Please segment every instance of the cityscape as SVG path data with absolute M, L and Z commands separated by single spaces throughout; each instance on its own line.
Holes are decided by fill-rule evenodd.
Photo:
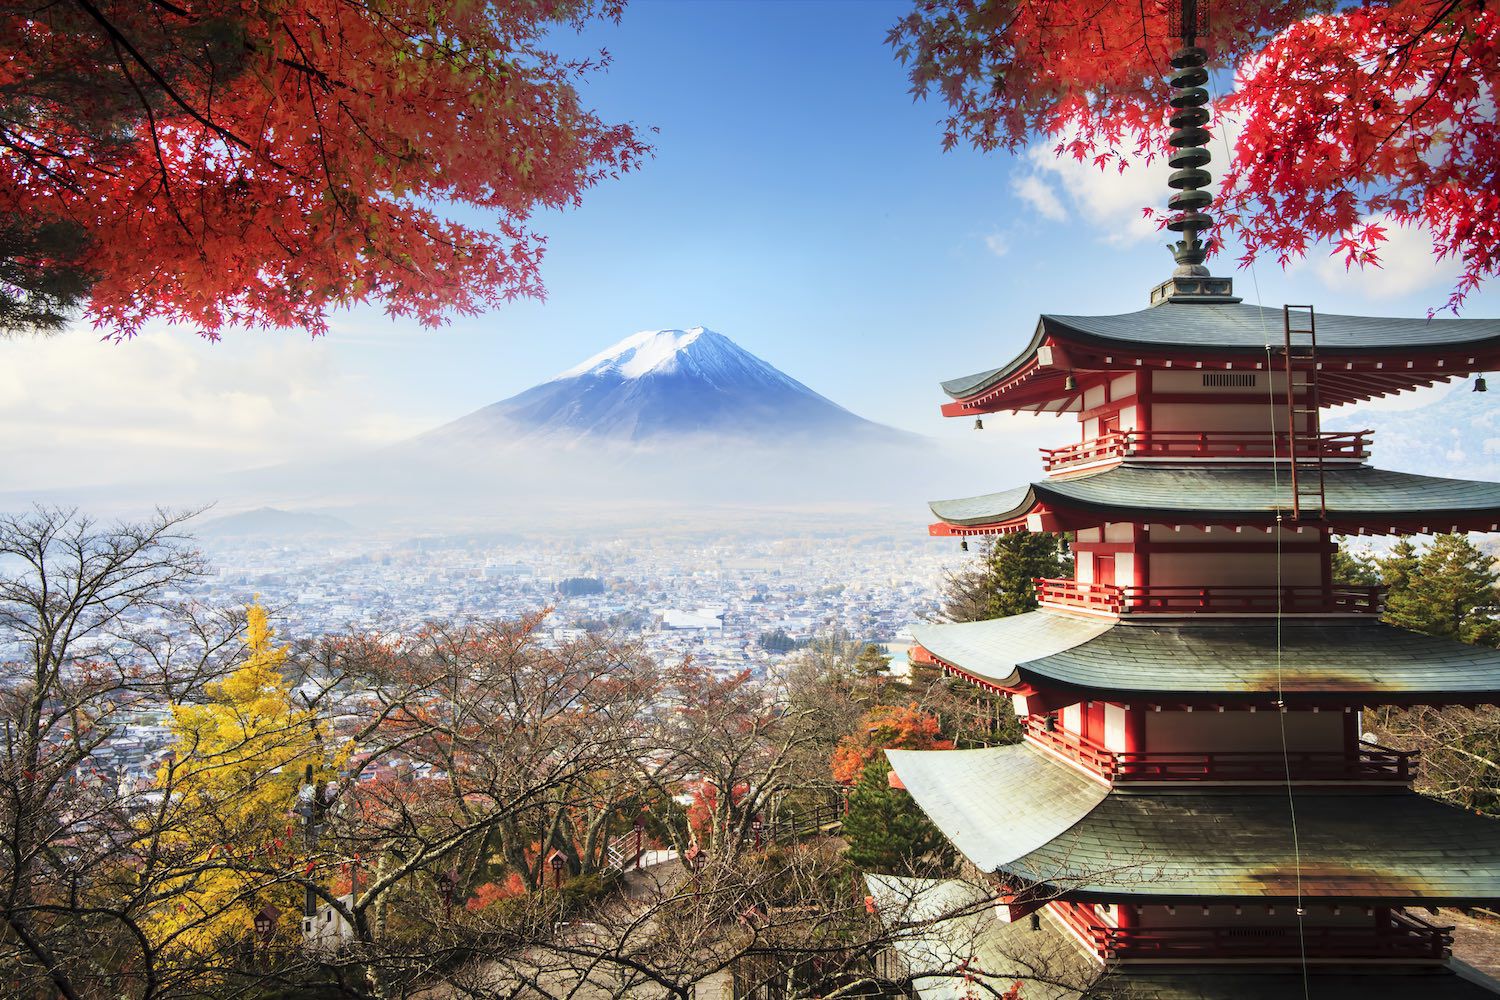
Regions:
M 1479 0 L 1101 4 L 1067 0 L 484 0 L 0 1 L 0 900 L 0 1000 L 1494 1000 L 1500 989 L 1500 426 L 1488 389 L 1500 365 L 1500 10 Z

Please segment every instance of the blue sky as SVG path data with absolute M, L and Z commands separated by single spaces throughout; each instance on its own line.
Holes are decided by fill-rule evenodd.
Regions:
M 940 105 L 914 102 L 883 35 L 908 4 L 867 0 L 635 0 L 619 25 L 602 24 L 561 42 L 573 50 L 608 47 L 615 62 L 586 86 L 586 97 L 607 117 L 659 128 L 656 157 L 640 172 L 587 193 L 582 207 L 537 220 L 549 237 L 546 303 L 521 303 L 432 332 L 388 321 L 375 308 L 337 316 L 330 337 L 313 342 L 300 332 L 239 332 L 212 346 L 184 331 L 154 330 L 133 344 L 101 345 L 87 329 L 42 342 L 0 341 L 0 445 L 12 459 L 0 479 L 3 490 L 245 466 L 364 447 L 405 436 L 524 389 L 637 330 L 707 324 L 860 414 L 924 433 L 956 436 L 965 430 L 937 417 L 938 380 L 998 364 L 1025 342 L 1039 312 L 1124 312 L 1145 306 L 1147 291 L 1172 268 L 1162 237 L 1139 222 L 1141 205 L 1165 201 L 1165 167 L 1116 177 L 1054 160 L 1044 148 L 1015 157 L 940 151 Z M 1432 266 L 1421 234 L 1399 234 L 1386 273 L 1350 276 L 1320 255 L 1285 274 L 1268 263 L 1258 269 L 1261 302 L 1312 301 L 1325 311 L 1419 315 L 1444 301 L 1452 269 Z M 1496 315 L 1494 291 L 1473 297 L 1466 316 Z M 1249 274 L 1234 271 L 1239 293 L 1257 301 Z M 1045 441 L 1069 434 L 1048 420 Z

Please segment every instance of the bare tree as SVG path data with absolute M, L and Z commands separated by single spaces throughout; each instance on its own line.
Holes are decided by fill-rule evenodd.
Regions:
M 24 514 L 0 517 L 0 659 L 9 663 L 0 697 L 0 915 L 7 931 L 0 939 L 0 958 L 22 989 L 39 989 L 69 998 L 160 992 L 171 974 L 157 965 L 141 924 L 156 904 L 150 883 L 128 876 L 143 841 L 138 819 L 151 807 L 151 793 L 115 771 L 105 753 L 133 712 L 145 707 L 161 707 L 187 696 L 232 658 L 238 627 L 233 618 L 184 604 L 177 589 L 200 573 L 204 563 L 180 532 L 191 513 L 159 512 L 146 522 L 103 525 L 72 510 L 38 507 Z

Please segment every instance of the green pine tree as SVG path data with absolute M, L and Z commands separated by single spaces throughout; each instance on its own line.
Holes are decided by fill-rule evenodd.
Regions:
M 1372 587 L 1382 584 L 1380 561 L 1366 548 L 1349 548 L 1341 543 L 1334 551 L 1332 557 L 1332 579 L 1335 584 L 1359 587 Z
M 875 678 L 885 673 L 890 665 L 890 657 L 883 653 L 878 645 L 871 643 L 866 643 L 853 662 L 852 668 L 855 675 L 860 678 L 868 680 Z
M 944 587 L 942 610 L 946 620 L 957 622 L 977 621 L 1020 614 L 1036 609 L 1037 602 L 1033 580 L 1040 577 L 1071 577 L 1073 568 L 1072 559 L 1066 553 L 1060 535 L 1022 531 L 989 539 L 982 543 L 978 558 L 961 570 L 948 575 Z
M 882 752 L 868 764 L 851 793 L 843 827 L 849 861 L 860 870 L 896 874 L 920 873 L 934 875 L 943 872 L 952 862 L 952 847 L 905 791 L 890 787 L 889 779 L 891 768 Z
M 1420 553 L 1405 539 L 1394 547 L 1390 556 L 1381 562 L 1382 575 L 1388 587 L 1385 620 L 1403 628 L 1488 646 L 1500 645 L 1500 624 L 1491 617 L 1500 601 L 1500 573 L 1496 572 L 1492 559 L 1462 534 L 1437 535 Z
M 1409 538 L 1402 537 L 1394 544 L 1386 557 L 1377 561 L 1382 583 L 1387 587 L 1389 593 L 1398 593 L 1404 591 L 1409 585 L 1413 574 L 1417 568 L 1419 556 L 1418 550 Z

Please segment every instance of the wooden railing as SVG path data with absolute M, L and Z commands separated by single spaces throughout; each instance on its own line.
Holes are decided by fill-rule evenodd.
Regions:
M 1039 578 L 1034 581 L 1038 601 L 1043 604 L 1110 614 L 1184 614 L 1203 613 L 1236 614 L 1379 614 L 1383 609 L 1383 587 L 1332 586 L 1178 585 L 1117 586 L 1064 579 Z
M 1178 752 L 1156 751 L 1112 751 L 1057 726 L 1049 727 L 1046 717 L 1030 716 L 1022 720 L 1028 738 L 1059 753 L 1116 782 L 1145 781 L 1286 781 L 1289 773 L 1293 781 L 1376 781 L 1409 782 L 1414 775 L 1419 753 L 1360 743 L 1356 752 L 1328 751 L 1227 751 Z
M 1209 459 L 1289 459 L 1292 440 L 1286 432 L 1129 430 L 1108 432 L 1090 440 L 1054 449 L 1041 449 L 1045 471 L 1127 457 Z M 1371 430 L 1349 432 L 1328 432 L 1296 435 L 1297 458 L 1360 459 L 1368 457 Z
M 1402 911 L 1390 911 L 1388 918 L 1376 917 L 1374 926 L 1243 926 L 1148 928 L 1118 928 L 1093 923 L 1086 932 L 1106 959 L 1151 959 L 1294 958 L 1304 954 L 1318 958 L 1389 958 L 1441 960 L 1447 957 L 1452 943 L 1452 926 L 1436 926 Z

